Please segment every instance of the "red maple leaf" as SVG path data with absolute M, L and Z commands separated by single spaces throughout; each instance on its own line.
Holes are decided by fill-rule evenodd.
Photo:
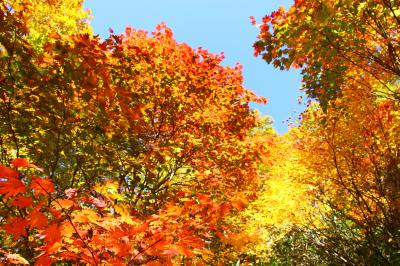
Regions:
M 1 178 L 0 181 L 0 194 L 3 194 L 5 198 L 11 197 L 16 195 L 20 193 L 24 193 L 26 190 L 24 183 L 17 178 L 11 177 L 7 177 L 9 178 Z
M 41 171 L 43 171 L 44 170 L 40 168 L 33 164 L 28 162 L 25 158 L 15 158 L 17 159 L 13 159 L 11 162 L 12 165 L 17 168 L 19 167 L 26 168 L 31 167 Z
M 8 218 L 7 224 L 4 225 L 4 228 L 6 232 L 13 235 L 14 240 L 16 240 L 21 236 L 27 236 L 27 231 L 24 229 L 29 225 L 29 221 L 23 218 L 18 217 L 14 217 L 9 219 Z
M 56 223 L 51 223 L 42 233 L 44 236 L 45 234 L 45 240 L 51 243 L 55 242 L 61 239 L 61 233 L 60 226 Z
M 18 172 L 12 169 L 1 164 L 0 165 L 0 178 L 3 177 L 7 178 L 8 177 L 18 178 Z
M 30 166 L 30 164 L 26 159 L 22 158 L 15 158 L 17 159 L 13 159 L 11 162 L 12 165 L 18 168 L 19 167 L 23 167 L 25 168 Z
M 55 191 L 54 187 L 54 183 L 48 178 L 42 178 L 38 176 L 33 176 L 32 179 L 32 189 L 34 189 L 34 195 L 47 194 Z
M 21 195 L 17 197 L 12 200 L 11 205 L 21 208 L 26 208 L 24 207 L 32 206 L 33 201 L 32 198 L 28 197 L 26 197 Z
M 46 226 L 49 222 L 47 218 L 43 213 L 39 211 L 39 208 L 37 208 L 31 212 L 27 217 L 27 220 L 29 220 L 29 225 L 32 227 L 40 228 L 40 229 Z

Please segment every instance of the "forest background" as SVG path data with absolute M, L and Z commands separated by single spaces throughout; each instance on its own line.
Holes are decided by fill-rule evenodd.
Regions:
M 287 9 L 280 8 L 258 21 L 250 19 L 260 30 L 253 46 L 256 55 L 280 70 L 300 69 L 302 77 L 302 89 L 310 100 L 297 125 L 283 135 L 275 133 L 268 117 L 262 117 L 250 108 L 251 103 L 264 103 L 268 101 L 243 87 L 242 66 L 222 66 L 223 57 L 176 41 L 170 28 L 161 22 L 151 34 L 128 26 L 123 34 L 112 32 L 104 40 L 95 35 L 89 25 L 90 16 L 79 0 L 7 0 L 1 2 L 0 12 L 0 264 L 45 265 L 297 265 L 397 265 L 400 261 L 400 213 L 399 98 L 400 51 L 399 44 L 400 4 L 398 0 L 317 1 L 297 0 Z

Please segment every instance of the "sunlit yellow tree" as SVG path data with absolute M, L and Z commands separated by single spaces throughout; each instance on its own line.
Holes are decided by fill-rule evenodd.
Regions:
M 264 135 L 264 138 L 269 139 L 268 146 L 268 160 L 261 166 L 261 170 L 263 178 L 262 184 L 257 193 L 257 199 L 250 203 L 246 208 L 235 220 L 235 224 L 239 226 L 243 235 L 248 237 L 247 241 L 241 244 L 239 251 L 240 256 L 238 258 L 241 263 L 245 262 L 252 263 L 273 261 L 277 259 L 276 246 L 297 231 L 305 232 L 311 228 L 317 228 L 322 226 L 321 216 L 325 210 L 320 206 L 316 206 L 313 194 L 314 189 L 313 184 L 304 182 L 315 174 L 303 165 L 296 145 L 291 134 L 281 136 L 275 135 Z M 282 263 L 295 263 L 292 261 L 279 261 Z M 290 257 L 289 253 L 286 257 Z
M 43 45 L 48 41 L 53 40 L 49 35 L 55 36 L 60 35 L 66 36 L 75 34 L 92 33 L 92 30 L 89 25 L 90 15 L 89 10 L 83 10 L 83 0 L 56 0 L 52 1 L 34 0 L 27 1 L 23 0 L 5 0 L 6 8 L 8 8 L 19 12 L 23 11 L 22 16 L 23 14 L 28 33 L 27 40 L 31 43 L 36 50 L 41 50 Z
M 304 84 L 303 88 L 309 97 L 317 101 L 304 114 L 296 134 L 300 164 L 316 174 L 303 181 L 315 187 L 314 196 L 319 205 L 327 206 L 329 211 L 324 218 L 327 227 L 323 230 L 318 230 L 319 240 L 316 251 L 326 262 L 341 263 L 353 265 L 366 264 L 398 264 L 400 259 L 398 254 L 399 224 L 397 218 L 399 214 L 399 155 L 398 119 L 400 60 L 399 30 L 400 20 L 399 0 L 368 0 L 346 1 L 324 0 L 318 1 L 298 0 L 286 11 L 282 8 L 264 17 L 260 29 L 259 40 L 254 44 L 256 54 L 262 55 L 263 59 L 281 69 L 301 68 Z

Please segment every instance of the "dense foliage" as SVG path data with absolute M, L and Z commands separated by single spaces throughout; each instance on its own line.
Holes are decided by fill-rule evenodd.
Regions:
M 124 265 L 216 262 L 219 258 L 213 256 L 213 249 L 229 238 L 230 228 L 223 220 L 252 197 L 258 183 L 256 163 L 263 155 L 264 146 L 261 139 L 249 132 L 258 122 L 257 116 L 249 107 L 250 101 L 265 102 L 242 86 L 241 66 L 225 67 L 220 66 L 222 55 L 213 55 L 202 49 L 193 49 L 174 40 L 170 29 L 161 24 L 151 35 L 128 27 L 122 35 L 111 34 L 104 42 L 97 37 L 77 32 L 70 34 L 73 28 L 64 28 L 58 13 L 49 19 L 55 22 L 49 34 L 41 26 L 47 18 L 34 13 L 48 12 L 65 2 L 28 1 L 2 2 L 0 42 L 2 46 L 1 67 L 0 140 L 1 248 L 2 260 L 11 263 L 46 265 L 57 261 L 104 265 Z M 68 18 L 76 21 L 71 26 L 82 22 L 81 15 Z
M 399 42 L 400 2 L 396 0 L 296 0 L 287 11 L 282 8 L 263 18 L 258 39 L 254 45 L 256 54 L 279 69 L 300 68 L 303 76 L 303 88 L 310 100 L 298 123 L 285 135 L 274 134 L 269 118 L 260 118 L 249 106 L 252 102 L 265 103 L 265 99 L 257 96 L 242 86 L 241 66 L 222 67 L 223 56 L 176 42 L 170 29 L 162 23 L 151 34 L 128 27 L 123 35 L 111 33 L 105 41 L 93 35 L 89 25 L 89 12 L 83 10 L 81 0 L 8 0 L 0 4 L 0 264 L 39 265 L 362 265 L 398 265 L 400 261 L 400 116 L 399 105 L 400 46 Z
M 395 0 L 374 0 L 346 1 L 324 0 L 318 1 L 296 0 L 291 8 L 286 11 L 282 8 L 265 17 L 260 27 L 259 39 L 254 45 L 255 53 L 281 69 L 301 68 L 305 92 L 314 100 L 302 115 L 300 126 L 292 129 L 287 137 L 293 153 L 297 154 L 296 163 L 302 166 L 295 168 L 303 173 L 297 173 L 289 168 L 284 169 L 293 176 L 292 181 L 309 187 L 304 196 L 309 197 L 308 202 L 313 214 L 307 221 L 300 224 L 292 217 L 287 219 L 294 224 L 289 231 L 281 229 L 282 239 L 273 243 L 274 252 L 270 253 L 270 263 L 318 265 L 398 265 L 400 261 L 400 226 L 398 217 L 400 213 L 399 109 L 399 85 L 400 47 L 399 42 L 400 2 Z M 296 193 L 303 195 L 304 191 L 298 189 Z M 274 179 L 272 170 L 269 178 Z M 266 208 L 270 211 L 277 207 Z M 277 165 L 283 164 L 278 160 Z

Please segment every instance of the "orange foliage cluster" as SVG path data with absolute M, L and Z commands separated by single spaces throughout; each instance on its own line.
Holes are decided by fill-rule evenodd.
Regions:
M 39 49 L 34 49 L 28 38 L 30 31 L 26 24 L 27 13 L 33 10 L 22 7 L 35 5 L 35 1 L 26 0 L 13 2 L 16 6 L 2 3 L 0 9 L 1 44 L 0 71 L 0 204 L 1 260 L 7 263 L 46 265 L 59 261 L 97 265 L 153 265 L 217 263 L 218 258 L 213 258 L 213 249 L 229 236 L 230 228 L 224 219 L 242 207 L 253 195 L 258 184 L 257 163 L 264 151 L 264 141 L 249 134 L 249 130 L 258 125 L 258 117 L 249 107 L 250 102 L 266 102 L 242 86 L 241 66 L 221 67 L 222 55 L 213 55 L 202 49 L 193 49 L 174 40 L 170 29 L 161 23 L 150 36 L 145 32 L 127 28 L 125 34 L 112 34 L 104 41 L 87 34 L 65 35 L 54 30 L 47 36 L 48 42 Z
M 76 189 L 68 189 L 62 193 L 55 191 L 55 187 L 51 179 L 25 174 L 38 168 L 23 159 L 16 159 L 11 162 L 13 169 L 0 164 L 0 174 L 2 178 L 0 185 L 0 193 L 2 197 L 2 204 L 8 208 L 8 216 L 4 218 L 2 229 L 13 238 L 17 245 L 27 245 L 38 253 L 35 258 L 35 265 L 48 265 L 57 261 L 75 261 L 92 265 L 96 265 L 105 263 L 115 265 L 134 265 L 138 264 L 159 265 L 171 265 L 171 258 L 178 256 L 189 258 L 194 258 L 200 254 L 210 254 L 205 247 L 204 239 L 212 239 L 211 233 L 216 231 L 215 222 L 224 217 L 231 211 L 228 203 L 216 204 L 207 195 L 198 194 L 193 197 L 183 192 L 176 196 L 176 202 L 169 202 L 156 214 L 146 217 L 136 217 L 123 210 L 123 206 L 111 203 L 109 198 L 96 198 L 86 195 L 77 195 Z M 14 253 L 14 258 L 20 258 L 18 263 L 29 264 L 26 260 Z M 24 239 L 25 243 L 17 240 Z M 9 258 L 8 262 L 13 263 Z

